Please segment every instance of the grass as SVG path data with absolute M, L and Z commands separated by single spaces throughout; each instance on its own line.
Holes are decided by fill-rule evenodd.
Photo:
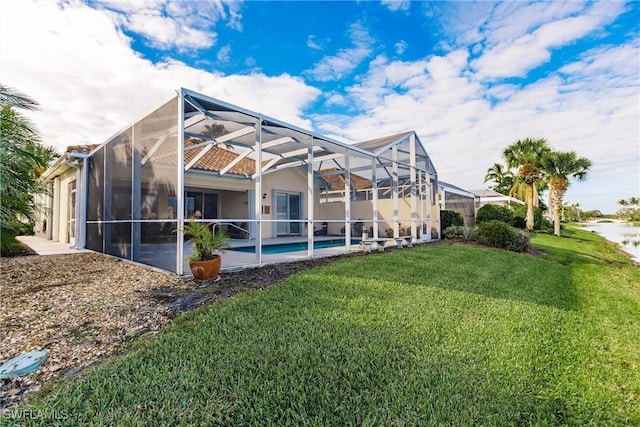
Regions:
M 568 229 L 564 238 L 541 234 L 534 237 L 534 246 L 547 254 L 539 258 L 496 249 L 442 244 L 343 260 L 295 275 L 277 287 L 248 293 L 216 303 L 180 317 L 152 342 L 51 390 L 30 407 L 35 411 L 58 411 L 70 416 L 59 424 L 75 425 L 588 425 L 640 425 L 640 270 L 600 237 L 585 231 Z M 31 424 L 51 424 L 51 420 L 31 420 Z

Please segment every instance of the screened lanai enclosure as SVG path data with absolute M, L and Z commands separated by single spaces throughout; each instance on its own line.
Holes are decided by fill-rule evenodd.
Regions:
M 183 223 L 192 219 L 210 224 L 215 230 L 227 232 L 232 248 L 223 255 L 223 268 L 262 264 L 358 250 L 362 236 L 377 239 L 406 236 L 418 241 L 431 240 L 439 229 L 439 209 L 436 202 L 437 172 L 414 131 L 354 144 L 347 144 L 182 88 L 178 95 L 145 117 L 82 157 L 84 167 L 78 168 L 77 207 L 74 215 L 76 245 L 181 274 L 189 272 L 186 261 L 192 250 L 180 229 Z

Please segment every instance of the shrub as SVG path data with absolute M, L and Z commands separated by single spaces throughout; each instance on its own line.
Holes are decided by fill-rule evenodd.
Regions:
M 14 231 L 17 236 L 32 236 L 36 233 L 34 231 L 35 223 L 31 221 L 25 222 L 16 221 L 12 221 L 10 224 Z
M 476 217 L 476 223 L 479 224 L 485 222 L 496 220 L 511 225 L 513 224 L 513 214 L 510 209 L 506 207 L 498 205 L 490 205 L 490 204 L 481 207 L 478 211 Z
M 517 230 L 502 221 L 492 220 L 478 225 L 477 239 L 479 243 L 493 247 L 506 249 L 518 252 L 524 252 L 530 249 L 530 237 L 528 233 L 521 230 Z
M 513 221 L 512 225 L 517 228 L 524 229 L 526 228 L 526 219 L 527 205 L 514 205 L 511 209 L 513 217 Z M 548 227 L 549 223 L 543 216 L 543 209 L 539 207 L 534 207 L 534 230 L 540 230 Z
M 512 225 L 516 228 L 521 229 L 523 230 L 526 229 L 526 217 L 522 216 L 515 216 L 514 214 L 513 223 Z M 534 228 L 535 228 L 537 224 L 534 224 Z
M 475 229 L 465 227 L 455 225 L 457 226 L 451 226 L 447 228 L 443 232 L 443 237 L 447 239 L 455 239 L 467 241 L 471 241 L 476 240 L 476 233 Z
M 458 226 L 449 226 L 443 230 L 443 237 L 446 239 L 463 239 L 464 235 L 464 227 Z
M 5 257 L 9 257 L 17 255 L 21 250 L 20 244 L 15 238 L 17 234 L 15 230 L 9 225 L 3 223 L 0 229 L 0 256 Z
M 441 230 L 445 230 L 451 226 L 464 226 L 464 221 L 462 215 L 456 212 L 448 210 L 443 210 L 440 212 Z
M 517 229 L 513 229 L 514 235 L 513 241 L 507 246 L 507 249 L 512 251 L 519 252 L 528 252 L 531 248 L 531 238 L 529 233 L 523 230 Z

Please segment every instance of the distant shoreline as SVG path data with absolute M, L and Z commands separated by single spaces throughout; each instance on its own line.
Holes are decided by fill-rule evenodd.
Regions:
M 615 243 L 624 253 L 629 255 L 635 262 L 640 262 L 640 222 L 622 221 L 601 221 L 597 222 L 583 222 L 579 223 L 580 228 L 596 233 L 611 242 Z M 625 228 L 630 228 L 630 233 L 626 232 Z

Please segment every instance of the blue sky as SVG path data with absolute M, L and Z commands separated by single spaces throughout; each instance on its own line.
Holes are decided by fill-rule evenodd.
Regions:
M 42 104 L 42 111 L 32 115 L 47 142 L 62 150 L 69 144 L 99 143 L 173 96 L 181 86 L 272 116 L 346 142 L 352 142 L 415 129 L 436 165 L 441 179 L 468 189 L 485 188 L 482 177 L 507 145 L 519 139 L 545 137 L 556 150 L 575 150 L 595 163 L 586 183 L 573 183 L 565 199 L 587 209 L 615 212 L 617 200 L 640 195 L 640 2 L 566 2 L 252 2 L 145 0 L 52 1 L 4 0 L 0 4 L 0 80 L 29 94 Z

